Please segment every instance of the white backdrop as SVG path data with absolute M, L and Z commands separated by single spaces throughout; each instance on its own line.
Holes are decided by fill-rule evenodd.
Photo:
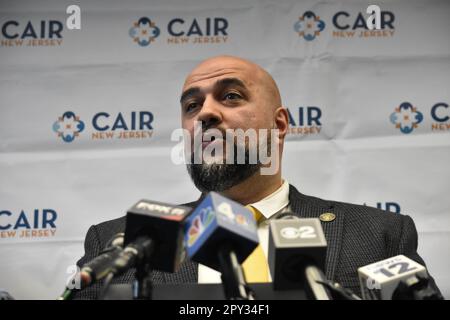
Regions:
M 292 131 L 286 144 L 283 166 L 284 176 L 303 193 L 329 199 L 376 206 L 412 216 L 419 232 L 419 251 L 446 297 L 450 297 L 450 278 L 447 271 L 450 266 L 450 203 L 449 192 L 450 134 L 450 37 L 450 1 L 297 1 L 293 0 L 201 1 L 32 1 L 2 0 L 0 5 L 0 286 L 19 299 L 53 299 L 61 292 L 67 276 L 66 269 L 82 256 L 84 235 L 90 225 L 121 216 L 138 199 L 145 198 L 173 203 L 187 202 L 199 197 L 183 166 L 170 162 L 170 151 L 177 143 L 170 140 L 171 131 L 180 126 L 179 96 L 184 77 L 201 60 L 217 54 L 233 54 L 253 60 L 268 70 L 279 84 L 284 104 L 292 116 Z M 370 33 L 361 24 L 368 4 L 378 4 L 385 13 L 383 30 Z M 81 6 L 81 30 L 68 30 L 66 9 L 71 3 Z M 73 112 L 78 121 L 62 118 L 67 111 Z M 149 126 L 139 128 L 140 113 Z M 65 143 L 58 131 L 75 139 Z M 152 27 L 137 22 L 142 18 L 152 21 Z M 308 111 L 317 120 L 308 123 Z M 149 35 L 158 35 L 148 45 Z M 133 114 L 138 117 L 133 128 Z M 83 131 L 75 127 L 84 123 Z M 117 116 L 120 120 L 112 131 Z

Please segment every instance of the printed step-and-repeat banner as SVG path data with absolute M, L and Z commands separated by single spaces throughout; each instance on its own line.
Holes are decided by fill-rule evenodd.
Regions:
M 450 133 L 450 19 L 450 2 L 421 0 L 381 1 L 268 1 L 209 1 L 29 1 L 5 0 L 0 4 L 0 286 L 19 299 L 55 299 L 62 289 L 74 263 L 84 254 L 83 239 L 89 226 L 124 215 L 127 209 L 139 199 L 144 198 L 173 203 L 182 203 L 196 199 L 199 193 L 192 184 L 184 166 L 171 162 L 171 150 L 180 142 L 171 140 L 171 133 L 180 126 L 179 98 L 184 78 L 193 67 L 205 58 L 221 54 L 231 54 L 250 59 L 267 69 L 279 84 L 284 104 L 289 111 L 291 128 L 286 142 L 282 175 L 303 193 L 324 198 L 361 204 L 409 215 L 414 219 L 419 233 L 419 251 L 446 297 L 450 297 L 450 200 L 449 193 Z M 366 9 L 371 3 L 381 7 L 380 29 L 368 30 Z M 66 8 L 74 3 L 80 7 L 81 29 L 71 29 Z

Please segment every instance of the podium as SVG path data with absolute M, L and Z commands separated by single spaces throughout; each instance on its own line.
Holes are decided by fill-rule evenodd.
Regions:
M 224 290 L 222 284 L 153 284 L 152 300 L 225 300 Z M 255 294 L 256 300 L 307 300 L 304 290 L 273 290 L 273 283 L 253 283 L 248 285 Z M 110 286 L 104 298 L 106 300 L 131 300 L 133 296 L 131 284 L 116 284 Z

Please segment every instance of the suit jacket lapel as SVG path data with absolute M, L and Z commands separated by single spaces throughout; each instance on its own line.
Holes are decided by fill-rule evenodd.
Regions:
M 335 272 L 339 257 L 340 252 L 343 226 L 344 214 L 330 202 L 301 194 L 294 186 L 290 185 L 289 195 L 290 207 L 293 213 L 303 218 L 318 218 L 322 213 L 329 212 L 334 213 L 336 217 L 335 220 L 328 222 L 321 222 L 327 242 L 326 268 L 325 272 L 328 279 L 333 280 L 335 276 Z

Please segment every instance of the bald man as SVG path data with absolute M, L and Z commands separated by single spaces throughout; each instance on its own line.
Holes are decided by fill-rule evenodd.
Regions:
M 288 114 L 282 104 L 278 88 L 274 80 L 264 69 L 250 61 L 230 56 L 218 56 L 204 61 L 195 67 L 185 80 L 180 98 L 182 127 L 192 139 L 186 142 L 192 152 L 185 157 L 192 160 L 197 149 L 194 144 L 194 136 L 199 133 L 202 137 L 201 156 L 205 158 L 207 149 L 223 150 L 221 154 L 214 152 L 212 161 L 187 161 L 187 170 L 195 185 L 203 193 L 199 200 L 186 205 L 194 208 L 208 191 L 215 191 L 242 204 L 251 206 L 261 217 L 258 224 L 258 232 L 262 249 L 267 257 L 268 237 L 268 221 L 287 211 L 302 218 L 320 218 L 328 245 L 325 270 L 326 276 L 359 294 L 358 268 L 396 255 L 403 254 L 423 265 L 426 265 L 417 252 L 417 232 L 411 217 L 383 211 L 374 208 L 320 199 L 302 194 L 282 176 L 281 163 L 284 140 L 288 129 Z M 151 274 L 154 283 L 220 283 L 220 275 L 215 271 L 188 260 L 184 262 L 180 270 L 172 274 L 156 271 Z M 125 230 L 125 217 L 92 226 L 88 231 L 85 242 L 85 255 L 77 264 L 81 266 L 98 255 L 112 236 Z M 233 132 L 239 129 L 246 131 L 256 130 L 256 149 L 246 140 L 240 143 L 235 140 L 226 139 L 226 132 Z M 258 159 L 250 164 L 251 153 L 262 146 L 271 157 L 270 163 L 264 163 Z M 96 299 L 101 285 L 95 285 L 76 294 L 76 298 Z M 132 283 L 136 271 L 131 270 L 114 281 L 118 283 Z M 223 136 L 215 139 L 207 139 L 209 130 L 215 130 Z M 238 150 L 244 154 L 245 163 L 238 163 L 235 156 Z M 263 169 L 275 164 L 275 170 L 270 174 L 264 174 Z M 261 135 L 262 129 L 273 133 L 267 136 Z
M 203 131 L 213 128 L 222 132 L 225 138 L 225 130 L 241 129 L 245 132 L 249 129 L 262 129 L 278 129 L 278 142 L 276 158 L 278 169 L 273 175 L 262 175 L 259 170 L 260 164 L 212 164 L 188 165 L 188 170 L 195 185 L 202 192 L 216 191 L 222 193 L 227 197 L 245 205 L 257 202 L 271 194 L 281 187 L 282 183 L 281 170 L 280 166 L 283 143 L 288 127 L 288 115 L 286 109 L 282 107 L 281 98 L 276 83 L 268 73 L 256 64 L 239 58 L 226 56 L 219 56 L 205 61 L 196 67 L 187 78 L 184 84 L 180 101 L 181 105 L 181 117 L 182 127 L 188 131 L 194 138 L 194 122 L 202 123 Z

